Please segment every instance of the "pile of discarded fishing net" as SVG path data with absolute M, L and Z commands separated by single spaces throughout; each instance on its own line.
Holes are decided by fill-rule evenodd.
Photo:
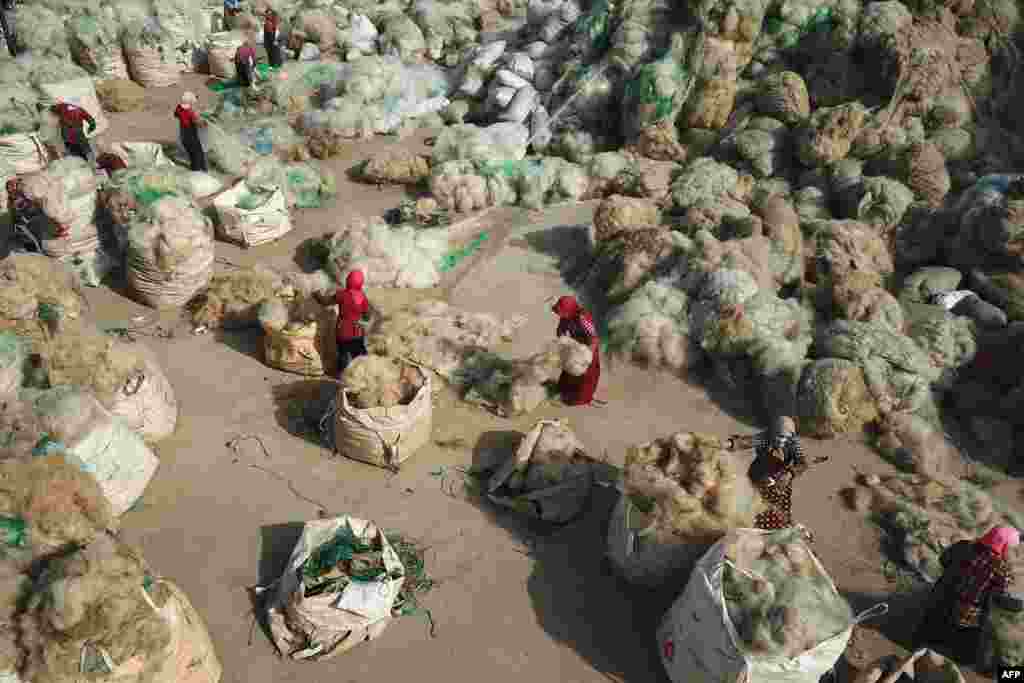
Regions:
M 34 152 L 27 137 L 35 135 L 47 143 L 59 146 L 59 134 L 55 119 L 44 110 L 58 97 L 77 103 L 93 116 L 97 124 L 96 134 L 104 133 L 108 124 L 98 100 L 93 83 L 88 73 L 65 58 L 37 53 L 22 54 L 17 60 L 5 60 L 0 68 L 0 83 L 5 87 L 5 96 L 0 105 L 0 132 L 6 145 L 0 158 L 15 163 L 18 174 L 39 169 L 24 166 L 32 163 Z M 19 30 L 18 35 L 19 41 L 29 34 L 38 35 L 37 30 Z M 19 153 L 16 143 L 29 143 L 28 148 Z M 30 13 L 34 10 L 21 7 Z M 37 106 L 44 105 L 41 112 Z
M 367 354 L 352 361 L 341 376 L 334 422 L 333 444 L 336 451 L 346 457 L 395 470 L 429 441 L 432 429 L 432 383 L 429 371 L 401 359 Z
M 8 408 L 0 417 L 0 434 L 14 454 L 59 454 L 92 474 L 109 502 L 113 514 L 118 517 L 130 509 L 142 495 L 160 463 L 140 435 L 120 418 L 112 414 L 91 395 L 70 386 L 61 386 L 45 390 L 23 388 L 16 399 L 8 399 Z
M 318 67 L 322 76 L 316 86 L 320 109 L 300 108 L 303 113 L 297 126 L 306 138 L 311 153 L 318 158 L 327 158 L 337 153 L 344 139 L 372 137 L 376 133 L 388 133 L 415 125 L 439 127 L 443 124 L 435 113 L 447 106 L 448 82 L 442 70 L 428 65 L 404 64 L 396 58 L 374 56 L 361 59 L 326 73 L 325 67 Z M 276 103 L 308 100 L 309 95 L 304 95 L 311 74 L 304 74 L 297 82 L 290 79 L 274 81 Z
M 97 536 L 88 546 L 48 563 L 45 578 L 32 588 L 16 620 L 21 655 L 20 670 L 25 680 L 71 680 L 85 676 L 133 679 L 143 675 L 149 680 L 167 683 L 174 681 L 218 683 L 222 671 L 205 623 L 176 584 L 153 573 L 138 551 L 107 534 Z
M 420 228 L 410 225 L 394 227 L 379 219 L 368 221 L 357 217 L 328 238 L 322 249 L 325 254 L 325 268 L 337 282 L 343 282 L 347 272 L 358 269 L 364 273 L 367 286 L 427 289 L 437 286 L 441 279 L 441 267 L 449 249 L 449 234 L 446 228 Z
M 687 570 L 709 547 L 732 529 L 753 527 L 755 518 L 767 505 L 751 482 L 748 472 L 752 460 L 750 455 L 726 450 L 726 445 L 716 436 L 693 432 L 681 432 L 630 448 L 627 454 L 620 501 L 613 513 L 609 529 L 607 552 L 614 567 L 630 582 L 646 585 L 659 585 L 677 573 Z
M 337 352 L 335 330 L 337 315 L 335 308 L 322 306 L 310 293 L 296 291 L 289 297 L 280 296 L 265 300 L 259 307 L 257 314 L 258 320 L 264 332 L 264 361 L 268 366 L 288 372 L 309 376 L 318 376 L 335 371 Z
M 217 215 L 215 226 L 218 238 L 246 248 L 272 242 L 290 232 L 293 227 L 285 195 L 280 185 L 257 183 L 247 180 L 241 180 L 231 188 L 217 196 L 213 202 Z
M 260 305 L 265 301 L 282 293 L 286 286 L 285 276 L 271 269 L 258 266 L 233 269 L 213 275 L 208 286 L 199 292 L 188 305 L 193 323 L 196 327 L 234 329 L 259 325 L 258 313 Z M 323 277 L 323 290 L 328 287 L 330 281 Z
M 391 408 L 400 405 L 408 405 L 424 384 L 421 373 L 413 366 L 399 360 L 376 355 L 367 355 L 354 359 L 342 374 L 340 379 L 344 387 L 348 390 L 349 399 L 354 408 L 365 409 L 377 407 Z
M 299 660 L 319 660 L 333 657 L 380 636 L 397 616 L 414 613 L 418 605 L 417 596 L 429 590 L 433 584 L 425 573 L 422 551 L 397 535 L 386 534 L 374 523 L 347 516 L 306 522 L 282 576 L 265 590 L 269 592 L 267 616 L 274 643 L 280 654 Z
M 856 616 L 797 528 L 768 532 L 745 528 L 731 531 L 701 558 L 684 591 L 667 613 L 657 635 L 663 662 L 672 682 L 681 683 L 704 671 L 723 680 L 738 680 L 763 665 L 782 666 L 807 680 L 817 680 L 834 666 L 848 645 L 854 624 L 868 613 Z M 715 643 L 714 649 L 700 650 L 696 643 Z M 872 611 L 881 612 L 886 607 L 878 606 Z
M 42 210 L 41 218 L 30 227 L 47 256 L 59 257 L 95 252 L 99 247 L 99 236 L 96 224 L 97 195 L 98 185 L 97 178 L 91 165 L 77 157 L 66 157 L 50 163 L 45 170 L 26 176 L 23 181 L 25 194 Z M 60 225 L 71 233 L 66 237 L 58 237 Z
M 195 205 L 183 198 L 166 196 L 140 210 L 128 233 L 126 265 L 128 283 L 140 302 L 157 308 L 181 306 L 186 303 L 209 282 L 215 257 L 213 231 L 210 222 Z
M 541 420 L 522 438 L 515 451 L 487 481 L 488 498 L 499 505 L 510 508 L 520 513 L 550 522 L 563 523 L 569 522 L 579 514 L 589 499 L 593 485 L 593 463 L 587 456 L 585 447 L 566 423 L 560 420 Z
M 38 329 L 43 319 L 57 315 L 63 319 L 72 320 L 81 317 L 85 302 L 79 283 L 74 273 L 60 262 L 42 255 L 13 253 L 0 262 L 0 319 L 20 332 L 31 333 Z
M 888 551 L 893 561 L 934 582 L 943 574 L 939 558 L 943 549 L 960 540 L 970 540 L 980 537 L 995 525 L 1005 524 L 1019 529 L 1024 522 L 1024 518 L 1006 506 L 998 499 L 971 482 L 955 478 L 934 479 L 926 476 L 905 474 L 881 477 L 876 475 L 860 475 L 855 486 L 844 489 L 843 496 L 852 508 L 871 517 L 886 533 L 889 540 Z M 1016 559 L 1015 572 L 1024 571 L 1024 560 Z
M 109 410 L 148 441 L 155 442 L 167 437 L 174 431 L 178 414 L 178 406 L 173 389 L 161 369 L 140 343 L 120 341 L 83 321 L 68 320 L 59 324 L 53 333 L 44 330 L 26 336 L 30 353 L 36 354 L 39 363 L 34 381 L 43 386 L 74 386 L 89 392 Z
M 5 448 L 5 459 L 0 462 L 0 527 L 3 531 L 2 545 L 5 560 L 24 572 L 35 563 L 74 546 L 86 546 L 106 531 L 116 531 L 118 524 L 109 503 L 96 479 L 71 455 L 58 448 L 48 449 L 36 448 L 36 453 L 18 448 Z M 11 427 L 11 417 L 4 416 L 4 429 Z

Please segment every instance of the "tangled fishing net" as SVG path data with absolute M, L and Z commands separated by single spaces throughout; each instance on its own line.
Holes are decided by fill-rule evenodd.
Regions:
M 99 245 L 98 229 L 95 222 L 98 197 L 97 191 L 98 183 L 93 169 L 90 164 L 77 157 L 67 157 L 51 162 L 44 171 L 24 177 L 24 192 L 43 212 L 43 219 L 34 223 L 32 228 L 47 255 L 60 257 L 78 253 L 95 251 Z M 58 225 L 64 225 L 71 233 L 67 238 L 58 237 Z
M 277 297 L 265 300 L 258 308 L 257 317 L 264 331 L 264 361 L 271 367 L 288 372 L 310 376 L 317 376 L 332 371 L 336 360 L 335 328 L 337 314 L 333 307 L 324 307 L 313 297 L 303 292 L 295 291 L 295 295 L 289 298 Z
M 53 310 L 66 319 L 76 319 L 82 315 L 84 299 L 80 292 L 80 287 L 73 273 L 59 262 L 42 255 L 13 253 L 0 262 L 0 318 L 19 322 L 35 328 L 39 311 Z
M 357 269 L 364 271 L 367 286 L 426 288 L 437 286 L 441 279 L 440 268 L 449 248 L 448 231 L 442 228 L 421 229 L 411 226 L 393 228 L 381 220 L 367 221 L 357 218 L 332 236 L 326 246 L 329 254 L 325 267 L 337 282 L 341 282 L 349 271 Z
M 349 401 L 356 409 L 365 409 L 377 407 L 389 408 L 410 403 L 424 383 L 421 373 L 414 367 L 400 360 L 376 355 L 365 355 L 355 359 L 347 366 L 340 379 L 348 394 Z
M 259 324 L 258 311 L 261 304 L 279 293 L 284 286 L 283 277 L 271 270 L 258 265 L 252 268 L 235 269 L 214 275 L 206 288 L 198 293 L 189 305 L 193 324 L 211 329 L 223 328 L 230 329 L 253 326 Z
M 394 358 L 406 358 L 426 367 L 450 381 L 455 380 L 462 363 L 475 352 L 484 351 L 502 342 L 511 340 L 526 320 L 522 317 L 504 320 L 490 314 L 468 312 L 450 306 L 443 301 L 431 300 L 401 309 L 385 317 L 370 330 L 366 340 L 368 349 L 373 353 Z
M 144 210 L 138 221 L 134 223 L 128 234 L 127 271 L 129 284 L 143 303 L 156 307 L 170 307 L 183 305 L 208 283 L 211 277 L 214 258 L 213 232 L 209 221 L 196 207 L 186 200 L 175 197 L 163 197 Z
M 859 476 L 856 486 L 843 490 L 846 501 L 859 512 L 870 515 L 885 533 L 886 545 L 884 549 L 893 562 L 931 581 L 938 580 L 943 570 L 939 558 L 943 549 L 958 541 L 977 539 L 994 526 L 1004 524 L 1020 529 L 1024 518 L 979 487 L 969 481 L 953 478 L 942 481 L 925 476 L 904 474 L 882 477 L 873 475 Z M 1016 573 L 1024 568 L 1024 558 L 1010 556 Z
M 740 647 L 753 656 L 793 659 L 846 630 L 854 623 L 854 614 L 849 604 L 837 591 L 831 579 L 817 560 L 796 527 L 767 534 L 740 533 L 727 541 L 722 579 L 722 588 L 729 619 L 736 629 Z
M 59 446 L 54 454 L 43 455 L 23 453 L 23 457 L 0 461 L 0 527 L 5 535 L 5 556 L 25 567 L 37 560 L 54 554 L 71 546 L 86 546 L 107 530 L 115 531 L 117 527 L 110 505 L 98 483 L 73 456 L 61 454 Z M 40 446 L 36 450 L 46 449 L 47 438 L 39 432 Z

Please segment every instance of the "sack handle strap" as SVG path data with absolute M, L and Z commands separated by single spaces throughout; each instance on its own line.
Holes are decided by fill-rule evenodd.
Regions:
M 887 614 L 889 611 L 888 603 L 878 603 L 872 607 L 857 614 L 853 620 L 855 625 L 859 624 L 869 619 Z

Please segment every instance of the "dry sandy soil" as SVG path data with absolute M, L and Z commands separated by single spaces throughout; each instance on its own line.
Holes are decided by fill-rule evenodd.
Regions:
M 621 465 L 626 446 L 685 428 L 720 433 L 749 432 L 761 426 L 740 401 L 629 365 L 606 362 L 598 395 L 607 405 L 580 409 L 546 404 L 534 417 L 503 420 L 461 403 L 445 389 L 435 397 L 434 444 L 418 453 L 397 475 L 335 457 L 291 423 L 281 393 L 318 394 L 326 384 L 271 370 L 260 362 L 260 332 L 195 336 L 176 311 L 159 316 L 172 339 L 141 337 L 160 360 L 177 393 L 182 410 L 176 434 L 158 447 L 162 464 L 141 505 L 122 520 L 125 536 L 141 545 L 152 566 L 184 587 L 208 624 L 224 666 L 224 683 L 401 681 L 428 675 L 453 680 L 594 682 L 609 679 L 638 683 L 665 680 L 652 632 L 681 585 L 657 594 L 629 587 L 610 575 L 603 561 L 604 531 L 613 495 L 603 488 L 581 520 L 554 531 L 521 523 L 461 495 L 446 494 L 439 471 L 452 474 L 507 442 L 509 430 L 526 430 L 537 416 L 565 416 L 592 451 Z M 381 639 L 326 663 L 297 663 L 280 659 L 255 620 L 249 588 L 270 582 L 280 573 L 303 522 L 325 513 L 369 518 L 429 545 L 428 568 L 440 585 L 424 599 L 437 628 L 433 638 L 425 619 L 399 619 Z M 858 470 L 883 473 L 890 468 L 859 442 L 807 442 L 810 457 L 832 456 L 798 483 L 794 513 L 814 530 L 821 559 L 858 610 L 888 600 L 891 613 L 860 628 L 848 654 L 859 662 L 901 650 L 916 612 L 915 599 L 884 578 L 876 530 L 839 503 L 838 491 Z M 581 237 L 575 226 L 590 221 L 591 205 L 556 208 L 543 214 L 508 209 L 489 215 L 480 228 L 490 231 L 489 247 L 438 292 L 460 307 L 506 315 L 527 314 L 530 320 L 509 351 L 532 352 L 555 331 L 548 298 L 567 291 L 559 275 L 560 257 Z M 373 150 L 396 144 L 421 145 L 422 139 L 383 138 L 351 145 L 332 165 L 339 178 L 339 197 L 331 207 L 297 212 L 295 231 L 279 242 L 246 251 L 218 242 L 218 256 L 234 263 L 294 267 L 296 248 L 304 240 L 334 229 L 352 214 L 375 215 L 398 204 L 402 191 L 349 183 L 343 173 Z M 150 107 L 143 113 L 111 115 L 110 139 L 171 142 L 176 135 L 172 107 L 186 86 L 208 98 L 202 79 L 193 76 L 178 88 L 149 91 Z M 104 287 L 87 290 L 94 314 L 103 325 L 132 327 L 136 316 L 155 313 Z M 432 293 L 370 291 L 371 300 L 383 310 Z M 235 453 L 225 445 L 236 435 L 259 435 L 267 452 L 254 440 L 243 441 Z M 1019 486 L 1001 492 L 1020 506 Z

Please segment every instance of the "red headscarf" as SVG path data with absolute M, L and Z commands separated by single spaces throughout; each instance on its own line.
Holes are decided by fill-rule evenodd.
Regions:
M 552 308 L 553 312 L 563 319 L 571 319 L 575 317 L 579 314 L 580 310 L 579 304 L 575 298 L 571 296 L 561 296 Z
M 1001 557 L 1005 557 L 1009 548 L 1016 546 L 1020 543 L 1020 533 L 1014 528 L 1006 526 L 995 526 L 977 541 L 981 544 L 987 547 L 996 555 Z
M 356 306 L 361 306 L 366 299 L 365 295 L 362 291 L 364 283 L 364 273 L 360 270 L 353 270 L 348 275 L 346 279 L 346 289 L 351 293 L 352 299 Z

